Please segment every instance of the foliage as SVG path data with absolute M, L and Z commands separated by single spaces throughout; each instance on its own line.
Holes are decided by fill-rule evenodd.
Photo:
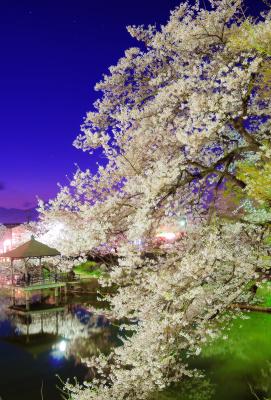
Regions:
M 97 266 L 96 262 L 88 261 L 86 262 L 81 264 L 74 267 L 74 272 L 82 277 L 94 277 L 98 278 L 101 277 L 102 273 L 102 272 Z
M 248 197 L 247 201 L 243 196 L 243 204 L 244 208 L 247 213 L 245 217 L 246 220 L 256 223 L 266 224 L 270 226 L 271 218 L 271 162 L 269 161 L 252 163 L 250 161 L 238 163 L 237 174 L 238 178 L 245 182 L 246 186 L 244 191 Z M 265 241 L 266 245 L 270 245 L 271 236 L 266 236 Z M 271 257 L 265 256 L 267 263 L 271 267 Z
M 269 206 L 271 203 L 271 162 L 269 161 L 265 163 L 261 163 L 253 164 L 249 162 L 240 163 L 238 166 L 238 178 L 246 183 L 246 191 L 249 197 L 250 197 L 256 201 L 261 205 Z
M 260 54 L 267 58 L 271 56 L 271 24 L 268 18 L 266 20 L 261 22 L 257 24 L 253 23 L 253 19 L 246 19 L 241 25 L 236 27 L 233 31 L 229 38 L 228 44 L 231 49 L 238 52 L 243 51 L 249 51 Z M 257 77 L 258 85 L 258 91 L 260 95 L 264 98 L 268 98 L 271 94 L 270 90 L 271 84 L 271 76 L 270 61 L 263 58 L 261 66 L 261 74 Z
M 229 46 L 236 51 L 245 50 L 255 51 L 264 55 L 265 56 L 271 56 L 271 25 L 269 20 L 263 21 L 257 24 L 254 23 L 252 19 L 246 19 L 239 27 L 238 25 L 229 38 Z

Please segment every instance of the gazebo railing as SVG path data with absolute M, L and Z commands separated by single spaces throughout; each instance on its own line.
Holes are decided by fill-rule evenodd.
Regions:
M 10 285 L 11 283 L 11 276 L 8 275 L 10 274 L 6 274 L 2 272 L 0 274 L 0 286 Z
M 80 276 L 78 275 L 67 273 L 53 273 L 45 276 L 35 275 L 26 276 L 26 278 L 24 279 L 20 279 L 14 284 L 17 286 L 23 287 L 33 285 L 38 285 L 54 283 L 58 283 L 75 282 L 80 280 Z

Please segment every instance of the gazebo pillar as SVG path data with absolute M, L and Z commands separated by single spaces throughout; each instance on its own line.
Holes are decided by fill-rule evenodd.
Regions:
M 27 317 L 27 332 L 26 343 L 29 343 L 30 339 L 29 335 L 29 331 L 30 319 L 28 314 Z
M 56 313 L 56 335 L 58 335 L 59 325 L 58 310 Z
M 29 293 L 27 289 L 25 292 L 25 293 L 26 310 L 29 311 L 30 309 L 30 304 Z
M 14 271 L 13 258 L 11 258 L 11 278 L 12 288 L 14 284 Z
M 43 278 L 42 270 L 41 257 L 39 257 L 39 258 L 39 262 L 40 276 L 42 280 Z
M 11 277 L 12 293 L 12 302 L 14 307 L 15 303 L 15 295 L 14 280 L 14 266 L 13 261 L 14 261 L 12 257 L 11 259 Z
M 55 294 L 54 298 L 55 296 L 55 302 L 57 306 L 59 303 L 59 288 L 57 287 L 55 287 Z

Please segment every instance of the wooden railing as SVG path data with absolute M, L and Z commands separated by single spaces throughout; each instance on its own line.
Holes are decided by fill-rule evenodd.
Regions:
M 54 274 L 50 274 L 46 276 L 31 275 L 27 277 L 27 275 L 25 280 L 22 279 L 17 281 L 15 284 L 17 286 L 24 286 L 35 285 L 44 284 L 57 283 L 74 282 L 80 280 L 80 276 L 78 275 L 67 273 L 58 273 Z
M 44 276 L 32 274 L 27 275 L 27 274 L 22 277 L 15 275 L 13 281 L 13 285 L 19 287 L 25 287 L 33 285 L 40 285 L 45 284 L 56 283 L 75 282 L 80 280 L 80 275 L 68 273 L 52 273 Z M 1 273 L 0 278 L 0 285 L 12 285 L 12 280 L 11 276 L 7 276 Z

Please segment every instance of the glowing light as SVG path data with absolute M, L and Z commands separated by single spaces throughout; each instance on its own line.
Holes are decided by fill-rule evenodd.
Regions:
M 3 247 L 4 253 L 8 251 L 9 250 L 11 250 L 12 246 L 12 244 L 11 239 L 7 239 L 3 241 Z
M 176 239 L 176 234 L 173 232 L 162 232 L 158 234 L 157 233 L 156 237 L 165 239 L 166 240 L 171 241 Z
M 45 242 L 45 243 L 50 245 L 51 244 L 58 239 L 59 239 L 60 234 L 64 231 L 65 227 L 63 223 L 58 221 L 54 223 L 49 227 L 49 231 L 41 236 L 40 239 L 40 240 Z
M 66 357 L 67 343 L 68 343 L 67 340 L 61 340 L 61 341 L 57 343 L 52 346 L 52 351 L 50 355 L 54 363 L 58 363 Z
M 142 239 L 138 239 L 134 241 L 134 244 L 137 246 L 141 246 L 143 242 Z
M 187 223 L 187 221 L 185 217 L 184 217 L 180 219 L 179 222 L 179 226 L 182 227 L 186 227 Z
M 67 347 L 67 342 L 64 340 L 62 340 L 58 345 L 58 350 L 61 352 L 65 352 Z

